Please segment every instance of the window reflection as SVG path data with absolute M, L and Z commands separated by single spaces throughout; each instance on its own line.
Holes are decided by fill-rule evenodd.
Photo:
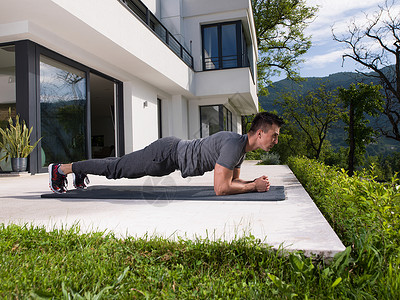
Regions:
M 237 60 L 238 60 L 237 46 L 236 31 L 236 24 L 231 24 L 227 25 L 223 25 L 221 28 L 222 32 L 221 41 L 222 39 L 222 68 L 233 68 L 238 66 Z
M 219 69 L 219 64 L 218 41 L 218 35 L 217 26 L 211 26 L 209 27 L 205 27 L 203 32 L 203 37 L 204 57 L 205 69 Z
M 220 131 L 219 120 L 219 106 L 202 106 L 204 107 L 200 107 L 201 121 L 201 137 L 206 137 L 211 135 L 219 131 Z
M 9 113 L 10 108 L 11 110 L 11 116 L 15 118 L 16 112 L 16 92 L 15 69 L 15 47 L 16 46 L 12 45 L 0 47 L 0 128 L 5 129 L 8 125 Z M 7 161 L 3 160 L 0 163 L 0 172 L 11 171 L 11 164 L 10 160 Z M 3 156 L 1 152 L 2 151 L 0 148 L 0 157 Z
M 0 128 L 6 128 L 8 123 L 9 113 L 9 109 L 12 108 L 12 113 L 15 117 L 16 95 L 15 70 L 15 46 L 11 45 L 12 46 L 6 46 L 0 47 Z
M 221 105 L 216 105 L 212 106 L 200 106 L 201 132 L 201 138 L 206 137 L 220 131 L 232 131 L 232 114 L 225 106 Z
M 203 52 L 203 69 L 206 70 L 221 69 L 243 67 L 249 66 L 249 59 L 247 49 L 247 45 L 242 26 L 240 21 L 234 21 L 236 22 L 222 23 L 202 26 Z
M 46 166 L 52 162 L 70 162 L 86 159 L 86 108 L 87 110 L 86 73 L 79 70 L 44 56 L 40 56 L 40 102 L 41 124 L 42 148 L 42 166 Z

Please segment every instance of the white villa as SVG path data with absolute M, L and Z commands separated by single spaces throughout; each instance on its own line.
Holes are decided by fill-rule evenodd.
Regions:
M 32 136 L 33 142 L 42 137 L 38 147 L 31 155 L 28 166 L 30 173 L 47 172 L 47 165 L 51 162 L 68 162 L 90 158 L 117 156 L 142 148 L 160 137 L 171 136 L 187 139 L 205 137 L 223 129 L 242 133 L 241 116 L 256 113 L 258 109 L 256 64 L 257 60 L 257 44 L 250 0 L 1 0 L 0 5 L 0 126 L 5 127 L 10 106 L 13 114 L 18 113 L 34 130 Z

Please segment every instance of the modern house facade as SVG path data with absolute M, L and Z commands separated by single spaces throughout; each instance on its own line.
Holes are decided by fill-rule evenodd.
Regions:
M 257 58 L 257 47 L 250 0 L 17 0 L 5 0 L 0 2 L 0 124 L 4 128 L 10 107 L 13 115 L 17 112 L 33 128 L 32 141 L 42 138 L 35 152 L 30 155 L 29 168 L 30 173 L 45 172 L 49 162 L 67 162 L 91 158 L 119 156 L 144 147 L 156 139 L 167 136 L 174 136 L 185 139 L 205 137 L 221 130 L 229 130 L 241 133 L 241 116 L 255 113 L 258 109 L 256 64 Z M 6 172 L 8 166 L 3 162 L 0 166 Z

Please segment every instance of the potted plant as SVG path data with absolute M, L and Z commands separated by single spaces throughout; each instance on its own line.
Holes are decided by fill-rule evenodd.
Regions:
M 26 171 L 27 165 L 27 158 L 37 145 L 40 140 L 40 138 L 34 145 L 30 145 L 30 136 L 32 132 L 33 128 L 32 126 L 29 130 L 24 120 L 21 125 L 19 115 L 16 116 L 15 121 L 15 126 L 11 115 L 11 109 L 9 113 L 10 116 L 8 122 L 9 123 L 8 128 L 4 129 L 0 128 L 1 139 L 0 140 L 0 148 L 2 148 L 4 153 L 3 157 L 0 157 L 0 161 L 4 159 L 11 159 L 11 163 L 13 171 L 19 172 Z

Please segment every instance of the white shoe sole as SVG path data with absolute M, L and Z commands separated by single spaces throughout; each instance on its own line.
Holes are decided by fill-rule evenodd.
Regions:
M 54 164 L 53 163 L 48 166 L 49 180 L 49 186 L 51 190 L 55 193 L 59 194 L 63 194 L 63 192 L 60 192 L 53 189 L 52 184 L 52 168 Z
M 73 179 L 73 186 L 77 189 L 83 190 L 87 189 L 87 186 L 83 188 L 79 187 L 77 187 L 75 183 L 76 177 L 75 173 L 72 173 Z M 89 180 L 88 182 L 86 184 L 89 184 Z M 85 184 L 85 182 L 83 183 Z

